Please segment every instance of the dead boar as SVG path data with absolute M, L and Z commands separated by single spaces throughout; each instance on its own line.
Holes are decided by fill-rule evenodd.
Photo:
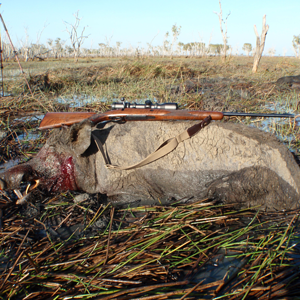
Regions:
M 257 129 L 238 124 L 216 122 L 212 122 L 194 136 L 178 145 L 175 150 L 161 158 L 145 166 L 131 170 L 113 170 L 106 167 L 104 159 L 95 142 L 94 135 L 100 140 L 108 161 L 114 165 L 128 166 L 138 162 L 154 151 L 162 142 L 177 135 L 195 123 L 190 121 L 182 122 L 175 121 L 153 122 L 128 122 L 124 124 L 110 123 L 93 125 L 87 120 L 80 123 L 54 130 L 51 136 L 36 156 L 26 163 L 14 167 L 0 174 L 0 184 L 2 188 L 16 188 L 23 182 L 30 182 L 39 178 L 40 187 L 49 192 L 72 190 L 80 190 L 85 192 L 106 194 L 113 203 L 125 203 L 156 204 L 185 199 L 197 199 L 207 197 L 220 200 L 226 203 L 234 203 L 240 208 L 258 206 L 273 210 L 290 210 L 298 207 L 299 203 L 300 174 L 298 166 L 289 150 L 273 136 Z

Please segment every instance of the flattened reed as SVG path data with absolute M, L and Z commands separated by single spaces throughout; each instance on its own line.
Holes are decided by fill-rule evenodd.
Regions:
M 168 206 L 114 208 L 109 204 L 101 203 L 99 195 L 90 196 L 89 200 L 79 204 L 73 201 L 74 194 L 59 194 L 47 199 L 36 192 L 32 202 L 20 207 L 10 205 L 5 208 L 0 235 L 1 251 L 0 278 L 2 299 L 126 299 L 199 299 L 205 297 L 219 297 L 227 299 L 262 298 L 275 299 L 280 295 L 292 296 L 298 293 L 298 265 L 296 241 L 297 237 L 296 228 L 298 217 L 298 211 L 277 213 L 255 212 L 251 210 L 236 211 L 230 206 L 218 205 L 208 200 L 203 200 L 189 204 L 176 204 Z M 223 278 L 217 278 L 209 282 L 197 281 L 197 275 L 216 258 L 233 256 L 243 263 L 233 273 L 229 268 Z

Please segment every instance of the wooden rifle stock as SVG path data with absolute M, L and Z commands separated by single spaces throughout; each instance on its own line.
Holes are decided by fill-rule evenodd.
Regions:
M 123 109 L 114 110 L 99 114 L 90 112 L 76 112 L 72 113 L 68 112 L 50 112 L 46 114 L 41 123 L 39 129 L 48 129 L 60 127 L 64 125 L 71 125 L 75 123 L 78 123 L 86 119 L 88 119 L 95 124 L 105 121 L 156 121 L 179 120 L 202 120 L 210 115 L 213 120 L 221 120 L 224 116 L 222 112 L 204 111 L 175 110 L 155 109 L 133 108 L 125 108 Z
M 122 122 L 131 121 L 157 121 L 180 120 L 203 120 L 210 115 L 212 120 L 221 120 L 225 116 L 259 117 L 286 118 L 295 118 L 293 114 L 286 113 L 282 114 L 270 113 L 249 113 L 227 112 L 205 111 L 195 111 L 171 109 L 134 108 L 123 108 L 104 112 L 106 113 L 80 112 L 69 113 L 69 112 L 47 113 L 41 123 L 39 129 L 49 129 L 63 126 L 64 125 L 71 125 L 82 121 L 88 119 L 95 124 L 105 121 L 118 121 Z

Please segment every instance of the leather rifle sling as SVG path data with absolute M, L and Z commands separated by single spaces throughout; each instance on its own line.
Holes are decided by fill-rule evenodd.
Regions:
M 92 134 L 98 149 L 102 154 L 106 165 L 105 165 L 108 169 L 123 170 L 130 170 L 138 168 L 146 165 L 150 163 L 155 161 L 171 152 L 182 142 L 187 139 L 191 137 L 204 127 L 209 124 L 211 120 L 211 116 L 208 116 L 201 122 L 194 125 L 190 127 L 180 134 L 174 137 L 167 140 L 163 143 L 152 153 L 140 162 L 133 165 L 124 167 L 125 166 L 118 166 L 110 164 L 108 159 L 105 154 L 103 146 L 99 138 Z

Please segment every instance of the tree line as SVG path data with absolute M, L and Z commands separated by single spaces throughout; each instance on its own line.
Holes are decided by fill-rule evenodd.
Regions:
M 154 39 L 144 47 L 135 47 L 131 46 L 127 47 L 121 47 L 122 42 L 117 42 L 112 46 L 111 41 L 112 37 L 108 38 L 103 43 L 99 43 L 97 49 L 93 48 L 83 48 L 84 41 L 90 36 L 85 34 L 85 27 L 80 26 L 81 19 L 78 11 L 73 15 L 75 19 L 74 23 L 63 22 L 69 37 L 68 42 L 58 37 L 54 40 L 48 39 L 46 45 L 40 43 L 40 34 L 37 39 L 36 43 L 29 43 L 27 31 L 25 41 L 20 42 L 21 45 L 15 51 L 10 43 L 3 41 L 1 45 L 2 47 L 2 60 L 8 60 L 13 59 L 17 54 L 23 61 L 68 58 L 74 58 L 76 62 L 79 57 L 118 57 L 122 56 L 145 57 L 166 57 L 183 56 L 192 57 L 215 56 L 221 56 L 225 62 L 227 55 L 239 55 L 238 50 L 234 51 L 232 47 L 228 45 L 227 30 L 227 22 L 230 15 L 230 11 L 224 19 L 220 0 L 219 1 L 220 12 L 213 12 L 218 16 L 223 42 L 222 44 L 213 44 L 209 42 L 207 46 L 204 42 L 192 42 L 188 43 L 178 42 L 178 38 L 182 28 L 176 24 L 172 25 L 171 33 L 166 32 L 162 45 L 153 46 L 152 43 Z M 263 18 L 263 27 L 260 37 L 254 24 L 254 30 L 256 37 L 256 46 L 253 48 L 251 43 L 244 43 L 242 49 L 248 57 L 251 53 L 254 57 L 253 72 L 256 72 L 260 60 L 264 49 L 265 41 L 269 27 L 266 23 L 266 15 Z M 300 58 L 300 35 L 293 37 L 292 43 L 296 58 Z M 267 51 L 270 56 L 275 56 L 275 49 L 272 48 Z

